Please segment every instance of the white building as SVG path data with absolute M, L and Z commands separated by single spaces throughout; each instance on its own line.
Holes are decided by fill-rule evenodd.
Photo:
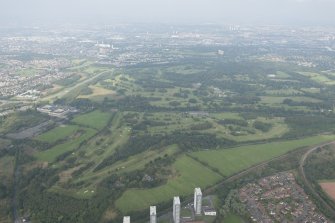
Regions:
M 217 214 L 215 210 L 205 210 L 204 213 L 205 216 L 216 216 L 216 214 Z
M 150 223 L 156 223 L 157 222 L 156 207 L 157 206 L 150 206 Z
M 224 51 L 222 50 L 218 50 L 218 55 L 223 56 L 224 55 Z
M 130 223 L 130 216 L 124 216 L 123 219 L 123 223 Z
M 175 198 L 174 196 L 173 203 L 173 219 L 174 223 L 180 223 L 180 210 L 181 206 L 180 203 L 180 199 L 177 195 Z
M 196 215 L 201 215 L 202 207 L 202 193 L 200 188 L 195 188 L 194 193 L 194 210 Z

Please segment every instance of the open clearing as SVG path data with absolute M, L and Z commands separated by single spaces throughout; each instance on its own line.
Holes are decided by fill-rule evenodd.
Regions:
M 334 200 L 335 200 L 335 182 L 323 182 L 319 183 L 321 187 L 328 195 L 328 196 Z

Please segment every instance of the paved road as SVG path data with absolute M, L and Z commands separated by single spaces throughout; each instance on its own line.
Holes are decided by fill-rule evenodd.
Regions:
M 301 176 L 304 183 L 308 188 L 313 195 L 314 197 L 318 198 L 318 199 L 329 212 L 333 214 L 334 217 L 335 215 L 335 211 L 315 190 L 311 183 L 307 178 L 305 174 L 304 166 L 307 158 L 308 158 L 309 155 L 319 148 L 323 147 L 327 145 L 335 144 L 335 141 L 332 142 L 326 143 L 325 143 L 315 147 L 309 149 L 302 157 L 300 161 L 299 168 L 299 172 Z

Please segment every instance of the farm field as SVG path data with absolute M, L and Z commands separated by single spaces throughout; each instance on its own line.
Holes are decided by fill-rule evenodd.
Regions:
M 335 184 L 334 180 L 333 182 L 327 181 L 329 182 L 320 182 L 319 184 L 321 187 L 331 199 L 335 200 Z

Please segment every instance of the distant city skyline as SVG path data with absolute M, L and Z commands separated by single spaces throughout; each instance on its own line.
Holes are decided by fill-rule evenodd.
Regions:
M 225 24 L 230 23 L 252 25 L 304 25 L 308 26 L 335 25 L 335 16 L 332 11 L 335 7 L 335 0 L 233 0 L 144 0 L 140 1 L 136 0 L 125 0 L 121 1 L 109 0 L 31 0 L 27 1 L 21 0 L 2 0 L 0 10 L 0 24 L 19 24 L 26 25 L 54 23 L 110 23 L 131 23 L 135 22 L 152 23 L 178 23 L 182 24 L 195 23 L 212 23 Z

